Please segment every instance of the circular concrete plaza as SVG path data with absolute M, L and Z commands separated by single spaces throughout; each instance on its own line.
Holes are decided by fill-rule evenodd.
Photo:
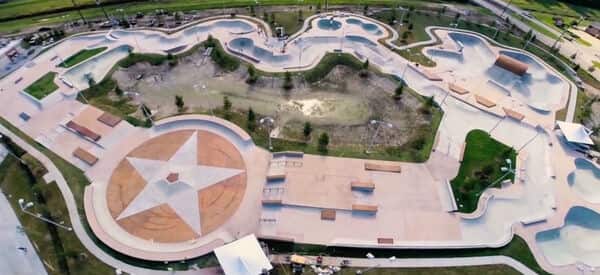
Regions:
M 213 231 L 226 222 L 233 215 L 240 205 L 246 189 L 246 167 L 242 156 L 236 147 L 223 136 L 204 130 L 179 130 L 158 135 L 144 142 L 130 152 L 121 160 L 113 171 L 107 186 L 106 193 L 107 204 L 110 214 L 121 228 L 137 237 L 159 243 L 177 243 L 197 239 Z

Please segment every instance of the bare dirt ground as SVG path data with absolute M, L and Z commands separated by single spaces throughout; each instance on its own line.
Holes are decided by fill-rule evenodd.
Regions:
M 247 69 L 244 65 L 234 72 L 223 73 L 210 59 L 204 60 L 198 53 L 179 60 L 178 66 L 171 67 L 167 64 L 156 66 L 140 63 L 129 68 L 118 70 L 112 75 L 123 91 L 140 94 L 133 99 L 138 103 L 144 103 L 154 111 L 157 117 L 166 117 L 177 113 L 177 108 L 174 103 L 174 95 L 183 96 L 188 112 L 199 112 L 210 113 L 210 109 L 222 107 L 224 95 L 232 101 L 234 109 L 245 111 L 250 107 L 261 116 L 272 116 L 276 118 L 281 138 L 292 139 L 302 139 L 303 123 L 309 120 L 317 132 L 326 130 L 330 136 L 332 145 L 341 144 L 347 145 L 364 144 L 366 137 L 371 135 L 374 128 L 366 126 L 371 119 L 381 119 L 392 123 L 395 127 L 380 131 L 380 141 L 388 145 L 399 146 L 420 136 L 429 128 L 431 117 L 426 113 L 420 112 L 423 101 L 408 91 L 404 93 L 399 101 L 393 100 L 392 95 L 398 83 L 388 78 L 371 74 L 368 79 L 359 78 L 358 73 L 347 67 L 339 66 L 334 69 L 319 83 L 309 84 L 295 76 L 293 89 L 289 91 L 283 90 L 283 80 L 279 77 L 263 76 L 253 85 L 246 84 Z

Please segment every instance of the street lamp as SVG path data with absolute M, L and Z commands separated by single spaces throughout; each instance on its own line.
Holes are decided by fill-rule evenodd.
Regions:
M 39 219 L 43 221 L 64 229 L 68 231 L 72 231 L 72 228 L 63 225 L 55 222 L 42 216 L 41 214 L 37 213 L 33 213 L 27 210 L 29 208 L 33 207 L 34 203 L 33 202 L 29 202 L 25 203 L 25 201 L 23 198 L 19 198 L 18 201 L 21 211 L 35 218 Z
M 273 149 L 272 143 L 271 132 L 274 126 L 275 122 L 275 120 L 271 117 L 264 117 L 259 120 L 259 123 L 262 125 L 266 125 L 267 129 L 268 127 L 268 132 L 269 150 L 272 151 Z
M 501 14 L 500 15 L 501 19 L 503 15 L 505 12 L 506 12 L 513 0 L 510 0 L 504 8 Z
M 379 120 L 371 120 L 370 122 L 369 120 L 369 125 L 376 126 L 376 129 L 372 137 L 371 136 L 371 140 L 367 149 L 365 152 L 366 154 L 370 154 L 371 153 L 371 149 L 374 143 L 374 141 L 378 134 L 380 130 L 382 125 L 388 128 L 393 128 L 393 124 L 391 124 L 391 123 Z M 368 255 L 371 253 L 367 254 Z

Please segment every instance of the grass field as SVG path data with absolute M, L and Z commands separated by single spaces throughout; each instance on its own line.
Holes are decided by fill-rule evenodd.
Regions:
M 84 248 L 74 233 L 43 222 L 19 211 L 18 199 L 22 197 L 26 201 L 33 201 L 35 204 L 31 211 L 50 217 L 58 222 L 64 221 L 66 225 L 70 224 L 68 213 L 62 196 L 55 183 L 47 184 L 40 178 L 31 173 L 28 167 L 20 163 L 16 158 L 9 156 L 0 166 L 0 187 L 5 193 L 13 195 L 9 200 L 29 238 L 34 244 L 39 254 L 46 264 L 46 268 L 49 275 L 76 274 L 88 274 L 93 275 L 110 274 L 114 272 L 112 268 L 97 259 Z M 27 155 L 22 158 L 27 159 Z
M 60 23 L 79 19 L 78 13 L 73 9 L 71 0 L 14 0 L 0 5 L 0 33 L 8 33 L 17 32 L 27 28 Z M 228 1 L 216 0 L 181 0 L 159 1 L 138 1 L 133 3 L 129 1 L 113 1 L 106 1 L 110 4 L 104 6 L 108 14 L 121 14 L 121 9 L 127 14 L 131 15 L 137 12 L 143 12 L 148 13 L 153 12 L 157 9 L 164 9 L 168 11 L 185 11 L 209 9 L 219 9 L 224 7 L 248 7 L 257 3 L 253 0 L 232 0 Z M 372 5 L 403 5 L 420 6 L 429 4 L 419 0 L 364 0 L 360 3 Z M 311 5 L 316 6 L 318 2 L 324 4 L 324 0 L 305 0 L 301 3 L 297 0 L 260 0 L 260 6 L 277 5 Z M 99 18 L 103 17 L 102 9 L 93 6 L 94 0 L 78 0 L 79 5 L 85 5 L 81 12 L 87 18 Z M 329 0 L 329 5 L 352 4 L 358 4 L 352 0 Z M 262 11 L 257 7 L 257 16 L 262 16 Z M 437 0 L 428 2 L 442 2 Z
M 521 273 L 508 266 L 504 265 L 488 265 L 486 266 L 456 267 L 422 268 L 380 268 L 372 269 L 364 274 L 375 275 L 424 275 L 428 274 L 447 275 L 478 275 L 482 274 L 495 275 L 517 275 Z M 270 274 L 277 275 L 285 275 L 292 274 L 290 266 L 280 266 L 275 266 L 273 272 Z M 345 268 L 335 274 L 344 275 L 353 275 L 360 270 L 364 272 L 367 268 Z M 318 275 L 314 272 L 309 267 L 305 267 L 303 274 L 306 275 Z
M 45 97 L 59 88 L 54 82 L 55 76 L 56 78 L 57 73 L 53 72 L 49 72 L 34 82 L 29 86 L 24 91 L 39 100 L 43 99 Z
M 506 166 L 505 159 L 511 159 L 514 168 L 516 157 L 516 151 L 492 138 L 487 132 L 480 130 L 473 130 L 466 136 L 466 145 L 462 162 L 457 176 L 451 182 L 452 189 L 460 212 L 470 213 L 476 209 L 480 195 L 489 187 L 498 187 L 502 180 L 497 180 L 505 174 L 500 168 Z M 514 174 L 510 174 L 502 179 L 514 180 Z
M 78 52 L 64 60 L 60 65 L 62 67 L 69 68 L 82 62 L 101 52 L 102 52 L 108 48 L 106 47 L 98 47 L 100 48 L 88 49 L 84 49 Z
M 534 11 L 548 14 L 552 14 L 572 17 L 577 18 L 581 16 L 587 16 L 595 20 L 600 20 L 600 10 L 598 10 L 586 7 L 574 5 L 557 0 L 513 0 L 512 4 L 529 11 Z

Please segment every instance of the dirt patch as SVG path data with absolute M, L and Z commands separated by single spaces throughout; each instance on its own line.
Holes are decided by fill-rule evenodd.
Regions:
M 401 96 L 401 100 L 394 100 L 392 94 L 398 83 L 390 78 L 373 74 L 367 79 L 361 78 L 355 70 L 342 66 L 337 66 L 322 80 L 313 84 L 306 83 L 300 76 L 294 77 L 294 89 L 287 91 L 283 89 L 283 78 L 263 75 L 254 85 L 246 85 L 247 69 L 244 65 L 234 72 L 223 72 L 209 59 L 205 59 L 199 54 L 194 54 L 180 60 L 179 65 L 172 67 L 167 64 L 159 66 L 152 66 L 148 64 L 137 64 L 129 68 L 123 68 L 116 71 L 112 76 L 123 90 L 135 95 L 134 101 L 148 105 L 160 118 L 178 113 L 174 101 L 175 94 L 183 97 L 188 112 L 199 112 L 210 113 L 210 109 L 221 108 L 225 94 L 232 101 L 234 109 L 245 110 L 251 107 L 259 114 L 276 117 L 280 131 L 280 138 L 293 139 L 303 139 L 302 132 L 304 122 L 309 121 L 315 128 L 314 134 L 324 130 L 330 134 L 332 146 L 365 144 L 367 136 L 371 137 L 376 129 L 367 125 L 371 119 L 385 120 L 393 124 L 394 128 L 378 130 L 378 141 L 388 145 L 399 146 L 414 139 L 425 131 L 430 124 L 431 119 L 430 115 L 419 111 L 424 101 L 408 90 Z

